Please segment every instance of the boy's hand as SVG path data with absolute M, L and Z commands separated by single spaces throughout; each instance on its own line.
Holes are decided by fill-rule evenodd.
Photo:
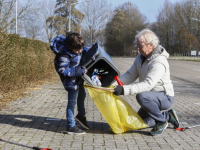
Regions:
M 87 72 L 86 68 L 85 70 L 85 73 L 84 74 L 88 73 Z

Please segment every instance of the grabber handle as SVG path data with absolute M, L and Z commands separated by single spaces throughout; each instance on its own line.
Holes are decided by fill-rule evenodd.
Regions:
M 124 85 L 121 81 L 118 76 L 115 76 L 114 78 L 118 83 L 121 87 L 122 86 Z

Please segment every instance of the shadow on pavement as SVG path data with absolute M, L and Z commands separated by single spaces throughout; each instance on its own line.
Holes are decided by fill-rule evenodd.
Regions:
M 66 120 L 67 119 L 53 118 L 39 116 L 25 115 L 8 115 L 10 114 L 2 115 L 1 113 L 0 118 L 0 124 L 8 124 L 14 126 L 25 128 L 30 128 L 48 131 L 64 133 L 66 130 L 66 125 L 67 127 Z M 88 124 L 90 128 L 89 130 L 85 130 L 88 133 L 93 133 L 100 134 L 104 133 L 113 134 L 109 129 L 109 125 L 106 123 L 98 122 L 88 121 Z M 82 129 L 84 130 L 85 129 L 77 123 L 77 126 Z
M 5 115 L 0 115 L 0 124 L 7 124 L 23 128 L 30 128 L 42 130 L 55 132 L 62 133 L 66 134 L 66 128 L 67 124 L 66 123 L 66 119 L 54 118 L 44 117 L 40 116 L 24 115 L 11 115 L 7 114 Z M 98 122 L 88 121 L 88 124 L 90 128 L 89 130 L 84 129 L 81 125 L 77 123 L 77 126 L 81 129 L 85 130 L 87 133 L 104 134 L 116 134 L 110 131 L 110 126 L 106 123 L 102 122 Z M 126 132 L 127 134 L 130 133 L 138 133 L 146 135 L 149 135 L 149 132 L 147 131 L 138 130 L 135 130 Z

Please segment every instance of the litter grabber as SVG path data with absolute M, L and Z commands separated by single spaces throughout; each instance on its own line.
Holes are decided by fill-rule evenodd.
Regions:
M 118 83 L 121 87 L 122 86 L 124 85 L 121 81 L 118 76 L 115 76 L 114 78 Z
M 0 139 L 0 141 L 8 143 L 17 145 L 29 148 L 36 150 L 51 150 L 53 149 L 46 148 L 42 148 L 34 147 L 22 144 L 11 141 Z
M 196 126 L 192 126 L 183 128 L 176 128 L 176 131 L 186 131 L 184 130 L 188 129 L 200 126 L 200 125 L 194 125 Z

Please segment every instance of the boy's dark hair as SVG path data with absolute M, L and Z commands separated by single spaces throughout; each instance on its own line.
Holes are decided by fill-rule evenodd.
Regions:
M 79 49 L 79 50 L 83 48 L 84 46 L 84 40 L 80 34 L 75 32 L 68 32 L 66 35 L 66 43 L 65 43 L 68 49 L 72 50 L 75 49 Z

